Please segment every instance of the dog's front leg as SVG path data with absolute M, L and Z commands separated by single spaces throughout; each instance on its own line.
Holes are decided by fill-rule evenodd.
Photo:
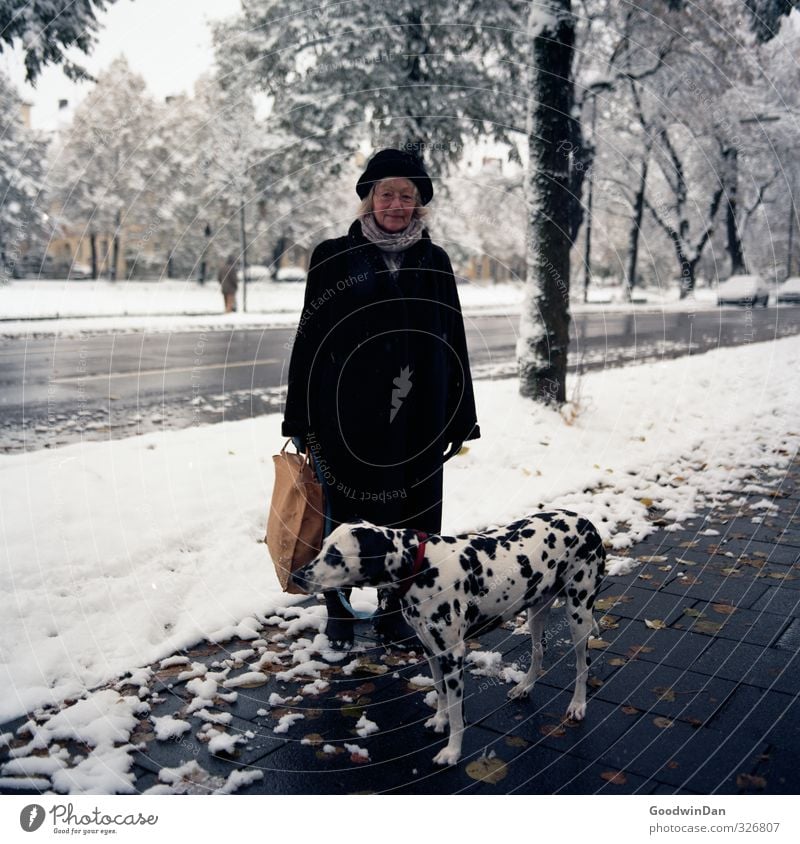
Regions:
M 433 758 L 434 764 L 445 765 L 453 765 L 457 763 L 461 755 L 464 725 L 463 712 L 463 674 L 465 646 L 462 641 L 458 646 L 454 647 L 451 652 L 438 655 L 439 667 L 446 692 L 447 702 L 447 712 L 449 724 L 449 743 Z
M 429 655 L 428 660 L 437 693 L 437 709 L 436 714 L 425 722 L 425 727 L 433 728 L 434 732 L 439 733 L 444 733 L 448 720 L 447 701 L 446 690 L 440 666 L 438 657 Z

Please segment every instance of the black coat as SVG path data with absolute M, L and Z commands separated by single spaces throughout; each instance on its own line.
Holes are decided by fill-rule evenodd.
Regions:
M 356 220 L 346 236 L 324 241 L 315 248 L 309 265 L 304 306 L 291 354 L 282 434 L 306 437 L 325 482 L 335 525 L 359 517 L 390 527 L 413 527 L 433 533 L 441 532 L 442 457 L 448 443 L 479 438 L 463 321 L 454 275 L 446 251 L 432 243 L 425 229 L 420 240 L 403 253 L 403 263 L 394 281 L 378 248 L 364 237 Z

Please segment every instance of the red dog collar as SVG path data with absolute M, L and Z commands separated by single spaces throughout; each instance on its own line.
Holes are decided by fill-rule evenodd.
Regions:
M 398 595 L 402 598 L 408 592 L 415 577 L 421 571 L 422 565 L 424 559 L 426 543 L 428 536 L 427 532 L 419 531 L 415 531 L 418 539 L 418 545 L 410 576 L 402 584 L 398 590 Z

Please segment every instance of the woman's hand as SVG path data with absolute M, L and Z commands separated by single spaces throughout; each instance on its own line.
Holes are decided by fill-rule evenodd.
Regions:
M 460 451 L 463 445 L 463 442 L 451 442 L 449 449 L 445 453 L 443 457 L 443 462 L 445 462 Z

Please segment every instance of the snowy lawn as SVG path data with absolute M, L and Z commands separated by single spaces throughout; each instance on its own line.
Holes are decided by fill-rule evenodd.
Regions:
M 0 457 L 0 518 L 2 526 L 0 641 L 0 719 L 8 719 L 34 707 L 71 697 L 205 638 L 220 640 L 235 633 L 253 639 L 261 618 L 300 599 L 281 594 L 262 538 L 273 475 L 271 456 L 282 444 L 278 414 L 254 419 Z M 676 523 L 725 490 L 741 490 L 744 472 L 762 466 L 764 479 L 778 474 L 800 444 L 800 392 L 795 388 L 800 364 L 800 337 L 622 369 L 601 371 L 582 377 L 577 402 L 560 414 L 520 398 L 514 379 L 475 383 L 481 437 L 445 466 L 444 532 L 452 533 L 505 523 L 540 507 L 570 507 L 590 517 L 618 550 L 650 532 L 646 505 L 662 506 Z M 322 611 L 298 619 L 297 627 L 322 628 Z M 356 608 L 373 606 L 374 592 L 363 592 Z
M 273 283 L 259 281 L 248 286 L 247 313 L 223 314 L 219 284 L 211 281 L 202 286 L 193 281 L 138 282 L 134 281 L 113 283 L 99 280 L 48 281 L 20 280 L 0 288 L 0 336 L 20 336 L 28 333 L 69 335 L 83 331 L 121 332 L 143 330 L 173 331 L 232 327 L 295 326 L 302 308 L 305 284 L 301 282 Z M 647 304 L 632 305 L 624 302 L 622 288 L 592 289 L 588 305 L 576 300 L 571 306 L 572 313 L 613 311 L 672 310 L 690 311 L 715 307 L 716 297 L 713 290 L 699 290 L 695 297 L 682 301 L 677 300 L 677 290 L 651 290 L 646 293 Z M 480 282 L 458 285 L 463 312 L 473 315 L 518 314 L 524 298 L 521 284 Z M 242 296 L 240 286 L 238 297 L 240 309 Z M 31 319 L 44 320 L 32 324 Z

